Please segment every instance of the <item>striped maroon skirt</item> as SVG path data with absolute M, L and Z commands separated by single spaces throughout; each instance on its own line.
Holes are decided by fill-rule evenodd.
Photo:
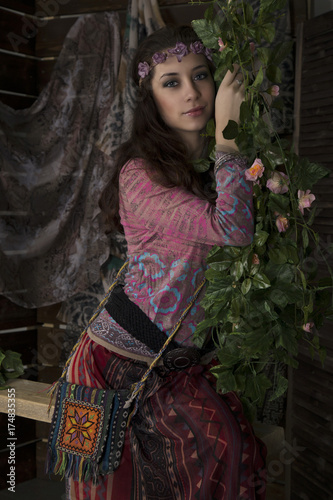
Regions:
M 154 369 L 147 382 L 136 413 L 128 428 L 120 467 L 113 474 L 102 477 L 96 487 L 91 483 L 78 483 L 72 480 L 67 481 L 67 499 L 75 500 L 265 500 L 265 447 L 254 435 L 251 427 L 245 418 L 240 401 L 233 392 L 222 396 L 216 393 L 214 386 L 215 379 L 209 372 L 210 366 L 199 365 L 182 372 L 168 371 L 162 367 Z M 86 335 L 83 339 L 72 361 L 68 374 L 68 381 L 93 387 L 121 389 L 128 388 L 140 379 L 147 368 L 146 364 L 116 355 L 94 342 Z

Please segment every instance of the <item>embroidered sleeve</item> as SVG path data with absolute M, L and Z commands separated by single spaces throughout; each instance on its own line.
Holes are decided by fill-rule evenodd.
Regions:
M 120 209 L 122 223 L 127 232 L 138 232 L 142 229 L 141 238 L 151 238 L 154 233 L 162 234 L 175 239 L 204 243 L 208 246 L 217 245 L 227 245 L 244 246 L 251 243 L 253 237 L 252 184 L 245 179 L 244 174 L 245 169 L 244 160 L 240 157 L 227 158 L 216 170 L 216 188 L 218 195 L 215 206 L 201 199 L 181 187 L 167 188 L 152 181 L 143 167 L 143 159 L 133 159 L 124 166 L 120 175 Z

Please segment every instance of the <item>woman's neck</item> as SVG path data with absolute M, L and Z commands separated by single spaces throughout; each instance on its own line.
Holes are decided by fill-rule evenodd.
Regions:
M 203 135 L 200 134 L 202 133 L 194 134 L 193 133 L 182 137 L 182 138 L 186 144 L 190 155 L 191 160 L 196 160 L 202 157 L 205 147 L 205 139 Z

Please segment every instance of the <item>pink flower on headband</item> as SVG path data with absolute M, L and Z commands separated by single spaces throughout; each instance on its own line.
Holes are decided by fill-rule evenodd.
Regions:
M 207 59 L 212 62 L 212 58 L 211 55 L 213 51 L 211 51 L 213 50 L 209 48 L 205 48 L 205 52 L 204 54 Z
M 195 42 L 190 44 L 190 51 L 195 54 L 205 53 L 205 48 L 203 44 L 199 41 L 197 41 Z
M 167 58 L 167 54 L 166 54 L 163 52 L 156 52 L 152 57 L 152 61 L 154 64 L 155 65 L 165 62 L 165 61 Z
M 150 71 L 150 67 L 148 63 L 146 62 L 141 63 L 141 61 L 138 65 L 138 74 L 141 78 L 145 78 L 149 73 Z
M 175 48 L 171 49 L 168 50 L 168 53 L 175 55 L 177 58 L 178 62 L 181 62 L 182 58 L 187 55 L 189 54 L 187 46 L 183 43 L 181 42 L 177 42 Z

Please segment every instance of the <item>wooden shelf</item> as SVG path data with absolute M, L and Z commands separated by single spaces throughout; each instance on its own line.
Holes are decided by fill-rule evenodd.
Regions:
M 42 383 L 28 380 L 17 379 L 10 381 L 9 388 L 15 388 L 15 416 L 19 416 L 24 417 L 38 421 L 46 422 L 50 423 L 53 413 L 54 405 L 52 405 L 49 414 L 48 411 L 49 402 L 50 398 L 47 392 L 47 390 L 50 384 Z M 0 412 L 4 413 L 8 413 L 8 395 L 7 390 L 2 390 L 0 393 Z

